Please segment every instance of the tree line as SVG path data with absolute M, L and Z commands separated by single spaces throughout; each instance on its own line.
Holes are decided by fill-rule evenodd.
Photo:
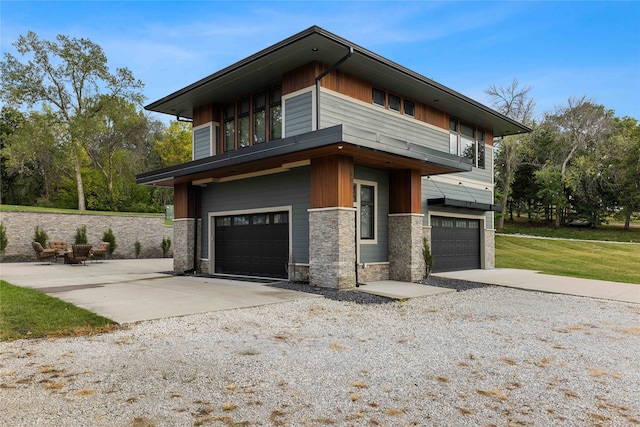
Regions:
M 35 205 L 50 207 L 114 211 L 161 212 L 172 200 L 171 189 L 135 185 L 135 175 L 140 172 L 189 161 L 191 157 L 191 124 L 172 121 L 169 126 L 146 115 L 141 107 L 144 98 L 141 92 L 143 85 L 127 68 L 118 68 L 113 72 L 109 70 L 106 57 L 101 47 L 86 39 L 77 39 L 59 35 L 55 41 L 42 40 L 32 31 L 13 43 L 23 61 L 6 52 L 0 66 L 3 78 L 0 95 L 4 103 L 0 116 L 1 135 L 0 146 L 0 202 L 4 204 Z
M 0 95 L 5 104 L 1 112 L 0 167 L 0 203 L 98 210 L 151 212 L 160 211 L 172 200 L 172 190 L 135 185 L 135 174 L 191 160 L 191 124 L 173 121 L 167 126 L 145 114 L 141 108 L 143 84 L 125 67 L 110 71 L 103 50 L 88 39 L 77 39 L 59 35 L 55 41 L 42 40 L 30 32 L 13 43 L 23 61 L 6 52 L 0 68 L 3 77 Z M 500 138 L 494 141 L 495 161 L 496 202 L 504 206 L 495 226 L 501 229 L 505 217 L 524 214 L 530 219 L 543 219 L 558 226 L 576 222 L 597 226 L 611 216 L 623 219 L 627 229 L 632 218 L 640 212 L 640 126 L 636 118 L 615 116 L 615 112 L 585 96 L 569 98 L 566 104 L 535 119 L 535 102 L 530 95 L 532 86 L 522 87 L 515 78 L 509 86 L 490 86 L 485 92 L 496 110 L 530 127 L 533 132 Z
M 535 102 L 530 96 L 531 86 L 521 87 L 515 78 L 509 86 L 491 86 L 484 91 L 491 99 L 494 108 L 506 115 L 523 123 L 532 129 L 531 133 L 505 137 L 495 141 L 496 161 L 495 170 L 496 200 L 504 207 L 495 227 L 501 228 L 505 217 L 526 215 L 528 219 L 543 219 L 557 227 L 568 224 L 599 225 L 611 218 L 624 219 L 625 229 L 629 229 L 631 219 L 640 212 L 640 125 L 634 117 L 616 117 L 614 111 L 598 104 L 586 96 L 569 98 L 565 104 L 543 114 L 539 121 L 533 117 Z

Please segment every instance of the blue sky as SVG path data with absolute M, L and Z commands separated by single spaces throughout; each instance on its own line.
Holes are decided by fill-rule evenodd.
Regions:
M 536 117 L 566 103 L 569 97 L 585 95 L 615 111 L 616 116 L 640 118 L 640 2 L 407 2 L 294 2 L 148 1 L 1 1 L 0 8 L 0 45 L 2 52 L 16 53 L 11 43 L 31 30 L 41 38 L 53 40 L 57 34 L 89 39 L 103 47 L 111 67 L 126 67 L 145 83 L 144 93 L 150 103 L 306 28 L 317 25 L 485 104 L 490 103 L 483 91 L 491 84 L 506 86 L 516 77 L 523 86 L 533 85 L 531 93 L 537 104 Z

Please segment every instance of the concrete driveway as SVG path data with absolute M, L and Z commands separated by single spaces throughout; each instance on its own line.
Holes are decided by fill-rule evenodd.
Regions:
M 167 275 L 160 272 L 172 270 L 172 259 L 144 259 L 140 260 L 111 260 L 74 266 L 61 264 L 31 263 L 0 263 L 0 278 L 15 285 L 35 289 L 101 315 L 121 324 L 168 317 L 172 317 L 204 312 L 256 306 L 319 296 L 311 294 L 271 287 L 258 283 L 206 278 Z

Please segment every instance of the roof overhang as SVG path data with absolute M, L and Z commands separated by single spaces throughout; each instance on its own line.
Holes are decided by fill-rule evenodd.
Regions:
M 395 63 L 317 26 L 313 26 L 228 67 L 221 70 L 146 106 L 148 110 L 186 118 L 193 118 L 194 108 L 214 102 L 223 102 L 236 96 L 240 93 L 246 93 L 281 80 L 283 73 L 313 61 L 317 61 L 328 65 L 333 64 L 345 56 L 349 49 L 354 49 L 350 59 L 340 65 L 340 70 L 388 90 L 403 94 L 410 94 L 415 100 L 465 121 L 492 131 L 495 137 L 530 132 L 529 128 L 480 103 L 415 72 Z
M 386 170 L 411 169 L 420 170 L 422 175 L 430 175 L 470 171 L 472 167 L 469 159 L 452 155 L 436 150 L 343 125 L 337 125 L 332 127 L 248 147 L 162 169 L 137 175 L 137 184 L 168 186 L 189 182 L 195 184 L 220 181 L 288 170 L 288 168 L 308 164 L 314 158 L 341 154 L 354 158 L 354 164 Z
M 441 198 L 433 198 L 427 200 L 427 206 L 437 206 L 455 208 L 460 208 L 472 210 L 487 211 L 494 211 L 496 212 L 501 211 L 502 207 L 498 204 L 494 204 L 482 203 L 473 201 L 461 200 L 445 197 Z

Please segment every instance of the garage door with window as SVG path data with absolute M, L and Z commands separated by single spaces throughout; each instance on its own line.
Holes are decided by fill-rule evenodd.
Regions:
M 236 215 L 219 216 L 215 218 L 215 273 L 269 277 L 286 278 L 289 255 L 289 212 L 272 212 L 270 213 L 255 213 Z
M 473 269 L 481 269 L 480 232 L 480 220 L 472 219 L 431 216 L 431 243 L 432 253 L 434 260 L 434 272 L 440 272 Z

